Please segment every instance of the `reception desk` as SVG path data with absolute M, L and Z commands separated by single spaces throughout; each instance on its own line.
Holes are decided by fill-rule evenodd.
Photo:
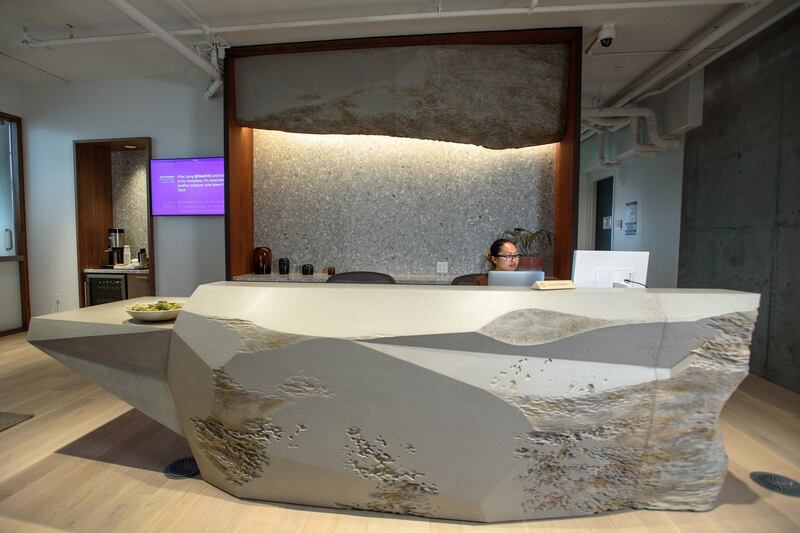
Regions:
M 121 302 L 33 318 L 29 342 L 188 439 L 204 480 L 237 497 L 484 522 L 582 515 L 628 508 L 706 510 L 714 507 L 726 473 L 727 460 L 717 425 L 722 406 L 748 372 L 749 348 L 759 300 L 758 294 L 718 290 L 646 290 L 628 289 L 551 291 L 486 287 L 310 284 L 225 282 L 199 286 L 174 323 L 145 323 L 129 319 Z

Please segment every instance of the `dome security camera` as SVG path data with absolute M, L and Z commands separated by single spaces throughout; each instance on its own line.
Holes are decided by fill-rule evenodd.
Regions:
M 615 25 L 612 23 L 606 23 L 602 25 L 602 26 L 598 34 L 598 39 L 602 47 L 606 48 L 610 47 L 616 35 L 615 30 Z

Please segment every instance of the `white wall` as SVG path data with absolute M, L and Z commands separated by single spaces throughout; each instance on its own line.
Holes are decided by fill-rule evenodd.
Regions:
M 623 229 L 612 229 L 612 250 L 625 251 L 649 251 L 648 286 L 664 288 L 677 286 L 683 171 L 683 142 L 680 147 L 651 157 L 633 157 L 625 160 L 615 169 L 599 169 L 581 174 L 579 224 L 579 249 L 591 249 L 593 229 L 587 218 L 593 216 L 591 188 L 597 180 L 614 175 L 613 206 L 613 220 L 625 219 L 626 203 L 636 201 L 638 205 L 637 235 L 625 235 Z
M 614 168 L 603 168 L 599 163 L 597 134 L 581 144 L 580 167 L 578 249 L 593 249 L 595 181 L 614 175 L 613 206 L 613 220 L 625 219 L 626 202 L 638 202 L 637 235 L 626 236 L 623 229 L 612 229 L 612 250 L 627 251 L 649 251 L 648 286 L 667 288 L 677 286 L 677 281 L 682 195 L 684 144 L 682 134 L 702 124 L 704 73 L 700 71 L 664 93 L 635 104 L 654 110 L 658 118 L 660 135 L 680 139 L 680 145 L 676 148 L 648 156 L 633 155 L 628 126 L 606 136 L 606 160 L 619 159 L 619 165 Z
M 224 155 L 222 97 L 209 101 L 202 96 L 207 81 L 201 74 L 188 78 L 115 80 L 25 87 L 23 123 L 24 130 L 30 288 L 32 316 L 53 311 L 55 293 L 62 296 L 61 310 L 78 307 L 78 288 L 73 140 L 147 136 L 152 137 L 153 158 Z M 222 217 L 156 217 L 154 229 L 157 293 L 161 295 L 189 295 L 199 283 L 224 279 L 224 221 Z

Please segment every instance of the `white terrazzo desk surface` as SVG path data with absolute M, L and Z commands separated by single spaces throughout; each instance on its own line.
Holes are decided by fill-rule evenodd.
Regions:
M 286 282 L 325 283 L 330 276 L 326 274 L 321 274 L 305 275 L 298 273 L 291 273 L 286 275 L 276 274 L 248 274 L 233 277 L 235 281 L 260 282 Z M 449 285 L 456 276 L 450 275 L 433 274 L 427 275 L 404 275 L 392 275 L 397 284 L 414 285 Z

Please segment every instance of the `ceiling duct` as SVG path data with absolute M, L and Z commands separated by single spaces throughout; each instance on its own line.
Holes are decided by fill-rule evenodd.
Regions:
M 218 66 L 213 64 L 200 56 L 170 33 L 125 0 L 107 0 L 107 2 L 115 7 L 142 27 L 150 32 L 192 63 L 207 73 L 212 77 L 212 81 L 206 92 L 206 97 L 211 98 L 222 85 L 222 78 L 220 70 Z

